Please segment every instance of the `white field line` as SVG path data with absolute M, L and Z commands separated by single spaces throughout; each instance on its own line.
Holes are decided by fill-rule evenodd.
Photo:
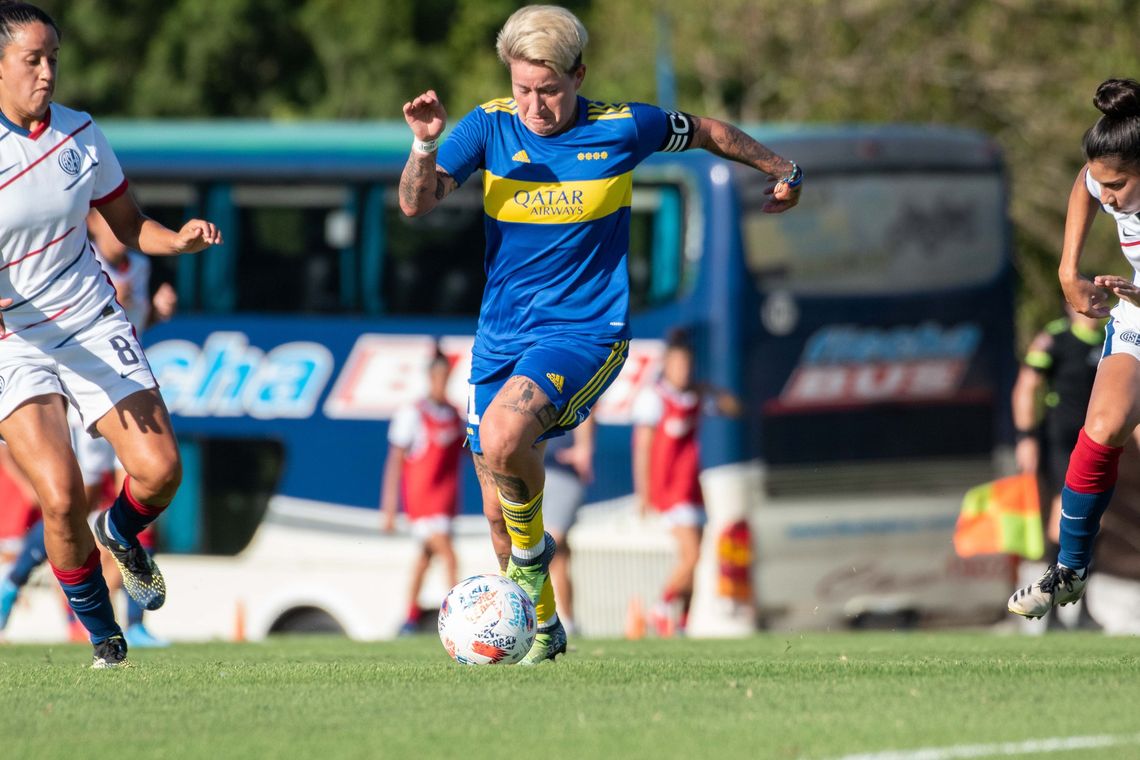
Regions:
M 834 760 L 957 760 L 961 758 L 1001 757 L 1102 748 L 1125 745 L 1140 745 L 1140 734 L 1115 736 L 1109 735 L 1061 737 L 1015 742 L 924 748 L 909 750 L 897 750 L 846 755 Z

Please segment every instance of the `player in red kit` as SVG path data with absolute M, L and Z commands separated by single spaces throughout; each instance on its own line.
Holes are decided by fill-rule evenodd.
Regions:
M 738 402 L 730 394 L 714 391 L 695 383 L 693 377 L 693 351 L 686 332 L 674 329 L 669 336 L 664 357 L 661 377 L 653 386 L 641 392 L 634 404 L 634 484 L 642 515 L 651 509 L 659 515 L 677 540 L 678 558 L 666 584 L 661 600 L 652 610 L 652 620 L 660 635 L 667 637 L 686 628 L 693 593 L 694 579 L 706 517 L 699 476 L 700 460 L 698 437 L 700 417 L 706 411 L 730 414 L 738 414 Z
M 381 508 L 384 530 L 389 533 L 394 531 L 398 503 L 402 500 L 409 520 L 411 533 L 422 542 L 422 548 L 413 567 L 408 616 L 400 631 L 402 635 L 416 632 L 421 614 L 418 599 L 425 575 L 433 557 L 440 557 L 450 586 L 457 584 L 457 565 L 451 539 L 451 525 L 458 508 L 460 458 L 465 434 L 465 425 L 459 411 L 448 402 L 446 393 L 451 367 L 447 357 L 438 350 L 429 367 L 429 392 L 427 397 L 397 412 L 389 428 L 389 450 L 384 473 Z

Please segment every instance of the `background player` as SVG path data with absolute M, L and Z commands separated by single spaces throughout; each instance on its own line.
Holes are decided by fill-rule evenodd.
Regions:
M 414 564 L 410 589 L 408 616 L 400 630 L 401 634 L 417 633 L 422 611 L 418 602 L 424 578 L 433 557 L 439 557 L 450 589 L 458 582 L 457 563 L 451 539 L 452 521 L 458 510 L 460 460 L 464 433 L 462 416 L 447 400 L 447 386 L 452 368 L 448 359 L 438 348 L 428 368 L 429 390 L 427 397 L 401 410 L 393 417 L 388 434 L 389 448 L 383 475 L 381 509 L 384 531 L 394 532 L 398 504 L 402 501 L 407 513 L 412 534 L 421 541 L 421 551 Z
M 1041 481 L 1047 540 L 1046 556 L 1049 564 L 1055 561 L 1058 548 L 1060 512 L 1060 496 L 1070 453 L 1077 441 L 1091 393 L 1104 341 L 1103 321 L 1082 315 L 1066 304 L 1066 316 L 1050 323 L 1032 340 L 1013 390 L 1012 407 L 1017 439 L 1016 458 L 1021 472 L 1037 475 Z M 1096 626 L 1083 603 L 1080 607 L 1078 626 L 1091 629 Z M 1039 563 L 1022 562 L 1021 568 L 1035 576 L 1040 573 Z M 1056 616 L 1049 616 L 1050 627 L 1058 623 Z
M 1107 304 L 1110 294 L 1119 298 L 1112 315 L 1084 423 L 1071 455 L 1061 495 L 1060 548 L 1057 560 L 1039 580 L 1015 592 L 1008 601 L 1009 611 L 1028 617 L 1041 617 L 1055 605 L 1075 602 L 1083 596 L 1092 555 L 1093 543 L 1116 484 L 1120 453 L 1140 418 L 1140 290 L 1135 281 L 1140 278 L 1140 136 L 1140 83 L 1126 79 L 1109 79 L 1098 86 L 1093 102 L 1103 115 L 1084 135 L 1083 148 L 1087 162 L 1078 174 L 1069 198 L 1059 278 L 1067 300 L 1077 312 L 1098 319 L 1110 314 Z M 1122 249 L 1134 270 L 1133 280 L 1101 274 L 1089 281 L 1080 274 L 1079 265 L 1087 235 L 1099 206 L 1115 219 Z
M 136 538 L 171 501 L 181 478 L 180 457 L 167 412 L 133 330 L 88 244 L 83 221 L 91 208 L 98 208 L 120 242 L 145 253 L 165 255 L 199 251 L 222 240 L 213 224 L 193 219 L 176 233 L 143 215 L 127 191 L 127 183 L 106 138 L 88 115 L 52 103 L 60 43 L 59 30 L 48 14 L 30 4 L 5 2 L 0 5 L 0 165 L 6 169 L 0 177 L 0 300 L 4 339 L 0 346 L 0 434 L 36 491 L 42 508 L 48 558 L 73 610 L 88 631 L 95 649 L 93 668 L 125 666 L 127 646 L 117 623 L 86 518 L 88 504 L 68 432 L 66 406 L 75 405 L 86 427 L 109 439 L 129 475 L 122 492 L 96 526 L 96 534 L 118 563 L 128 592 L 148 608 L 158 608 L 166 598 L 161 575 Z
M 699 425 L 701 415 L 706 412 L 734 415 L 739 414 L 739 403 L 731 394 L 715 391 L 694 381 L 694 359 L 690 336 L 683 330 L 675 329 L 668 336 L 660 378 L 653 386 L 645 388 L 636 398 L 633 410 L 634 433 L 633 454 L 635 492 L 643 515 L 651 508 L 662 517 L 675 539 L 678 553 L 676 563 L 666 583 L 661 599 L 651 612 L 651 618 L 659 635 L 670 636 L 676 632 L 683 633 L 687 626 L 703 530 L 707 521 L 700 481 Z
M 569 634 L 574 632 L 573 587 L 570 573 L 571 547 L 566 539 L 585 500 L 586 490 L 594 478 L 593 460 L 595 447 L 596 423 L 592 417 L 586 419 L 568 435 L 552 438 L 547 443 L 544 457 L 545 475 L 544 497 L 542 506 L 544 526 L 559 547 L 551 562 L 549 572 L 560 617 Z
M 629 341 L 627 256 L 633 168 L 653 153 L 700 147 L 778 178 L 764 211 L 781 212 L 797 204 L 802 176 L 799 168 L 727 123 L 638 103 L 601 103 L 578 95 L 587 71 L 582 56 L 589 36 L 579 20 L 563 7 L 536 5 L 516 10 L 498 34 L 497 53 L 510 72 L 512 96 L 485 103 L 460 120 L 442 148 L 437 147 L 448 117 L 435 92 L 428 90 L 402 108 L 415 139 L 400 182 L 400 207 L 409 217 L 427 213 L 478 169 L 483 169 L 487 278 L 473 350 L 467 425 L 499 565 L 535 599 L 539 631 L 526 665 L 552 658 L 566 649 L 564 626 L 558 619 L 548 569 L 557 547 L 544 533 L 542 511 L 544 476 L 542 442 L 579 425 L 624 364 Z

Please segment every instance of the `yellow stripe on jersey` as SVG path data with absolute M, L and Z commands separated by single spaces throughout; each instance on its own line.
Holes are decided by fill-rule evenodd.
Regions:
M 499 98 L 483 103 L 480 107 L 487 113 L 505 112 L 513 114 L 517 114 L 517 104 L 513 98 Z
M 588 107 L 588 113 L 587 117 L 589 121 L 632 118 L 632 113 L 629 105 L 624 103 L 614 104 L 591 102 Z
M 551 224 L 579 223 L 600 219 L 632 204 L 632 171 L 610 178 L 556 182 L 529 182 L 498 176 L 489 171 L 484 171 L 484 207 L 487 215 L 500 222 Z
M 595 375 L 570 400 L 564 412 L 557 422 L 558 426 L 564 426 L 573 422 L 580 408 L 586 404 L 605 384 L 616 369 L 621 366 L 624 361 L 624 356 L 629 340 L 616 342 L 612 347 L 610 356 Z

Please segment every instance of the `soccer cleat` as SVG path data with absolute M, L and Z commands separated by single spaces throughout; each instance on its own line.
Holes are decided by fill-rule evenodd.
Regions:
M 117 634 L 94 644 L 94 653 L 91 669 L 112 669 L 133 667 L 127 658 L 127 643 L 122 634 Z
M 398 631 L 397 635 L 400 637 L 414 636 L 420 633 L 420 629 L 418 623 L 409 620 L 404 622 Z
M 11 580 L 5 579 L 0 585 L 0 630 L 3 630 L 7 624 L 12 610 L 19 594 L 19 587 L 14 584 Z
M 1008 610 L 1013 613 L 1035 619 L 1040 618 L 1057 605 L 1065 606 L 1077 602 L 1082 598 L 1087 582 L 1087 571 L 1085 578 L 1081 578 L 1075 571 L 1062 565 L 1053 563 L 1039 580 L 1030 585 L 1016 591 L 1008 600 Z
M 95 536 L 99 543 L 109 551 L 116 563 L 122 576 L 124 588 L 135 601 L 146 610 L 155 610 L 161 607 L 165 601 L 166 589 L 163 577 L 159 569 L 147 552 L 137 541 L 132 545 L 121 545 L 113 536 L 107 523 L 109 519 L 109 511 L 105 511 L 97 519 L 94 526 Z
M 556 542 L 549 533 L 544 533 L 544 550 L 538 562 L 532 565 L 516 566 L 513 554 L 510 560 L 506 572 L 506 577 L 518 584 L 527 594 L 533 603 L 537 606 L 539 602 L 539 597 L 549 574 L 549 567 L 557 549 Z
M 552 629 L 538 633 L 532 646 L 528 653 L 519 663 L 521 665 L 532 666 L 547 660 L 554 661 L 557 655 L 564 654 L 567 650 L 567 638 L 566 631 L 561 621 L 557 621 Z
M 141 623 L 136 623 L 128 627 L 124 634 L 126 641 L 130 647 L 141 648 L 164 648 L 170 646 L 170 642 L 156 637 Z

